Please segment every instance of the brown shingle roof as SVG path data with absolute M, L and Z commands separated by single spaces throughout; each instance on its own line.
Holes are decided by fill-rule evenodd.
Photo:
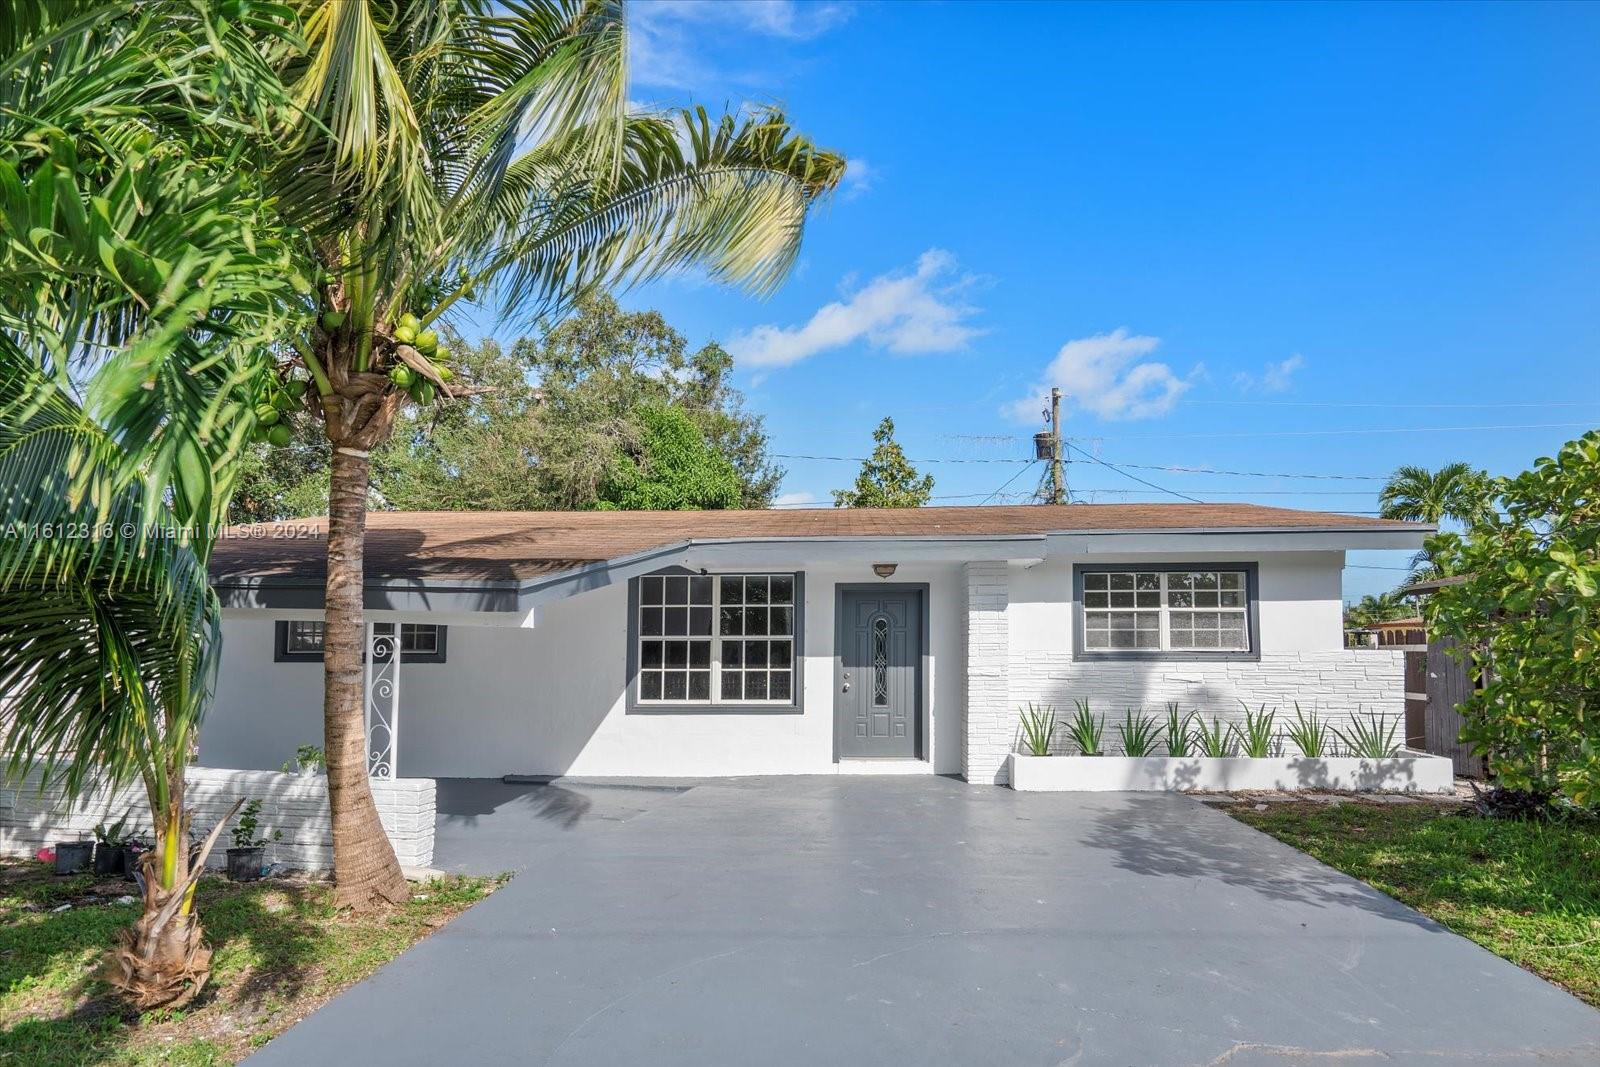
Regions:
M 1414 524 L 1373 518 L 1241 504 L 1093 504 L 897 509 L 811 509 L 657 512 L 371 512 L 368 517 L 365 571 L 370 578 L 441 577 L 465 580 L 523 580 L 693 539 L 852 537 L 996 537 L 1082 531 L 1221 529 L 1424 529 Z M 319 581 L 324 577 L 325 517 L 233 529 L 217 545 L 211 567 L 213 580 L 224 585 L 245 580 Z

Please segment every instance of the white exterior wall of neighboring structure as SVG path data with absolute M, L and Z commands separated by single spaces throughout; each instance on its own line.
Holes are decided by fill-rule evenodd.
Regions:
M 626 582 L 616 583 L 538 608 L 531 628 L 508 625 L 467 625 L 483 616 L 370 612 L 371 621 L 424 621 L 448 624 L 446 663 L 401 664 L 398 773 L 402 776 L 495 777 L 507 774 L 599 776 L 690 776 L 835 773 L 833 706 L 836 584 L 879 582 L 865 564 L 792 567 L 804 573 L 804 700 L 801 712 L 652 711 L 628 714 L 625 702 L 628 630 Z M 215 703 L 200 733 L 200 762 L 214 766 L 277 768 L 300 744 L 318 743 L 322 735 L 321 663 L 274 661 L 274 623 L 281 618 L 318 618 L 315 612 L 229 611 L 225 615 L 223 657 Z M 960 722 L 965 661 L 959 624 L 964 600 L 960 564 L 902 564 L 890 582 L 928 584 L 929 642 L 925 683 L 925 759 L 913 768 L 924 772 L 957 773 L 961 770 Z M 724 557 L 685 560 L 686 565 L 721 571 L 786 569 L 766 563 Z

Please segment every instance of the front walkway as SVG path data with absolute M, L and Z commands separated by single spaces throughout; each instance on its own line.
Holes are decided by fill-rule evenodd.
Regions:
M 441 791 L 440 865 L 521 871 L 508 886 L 266 1047 L 250 1064 L 763 1064 L 1242 1064 L 1303 1062 L 1484 1064 L 1600 1062 L 1600 1013 L 1374 891 L 1187 797 L 1143 794 L 1022 794 L 937 778 L 823 778 L 725 780 L 669 789 L 559 783 L 550 787 L 447 783 Z

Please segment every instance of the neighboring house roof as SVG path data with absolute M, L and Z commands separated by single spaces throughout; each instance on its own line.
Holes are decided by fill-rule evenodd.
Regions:
M 525 581 L 651 550 L 697 541 L 899 538 L 935 539 L 1039 537 L 1051 534 L 1127 532 L 1424 531 L 1432 528 L 1402 521 L 1252 505 L 1175 503 L 1171 504 L 1089 504 L 897 509 L 792 509 L 658 512 L 640 511 L 526 512 L 369 512 L 364 563 L 368 578 L 445 578 L 463 581 Z M 325 576 L 325 517 L 230 529 L 215 548 L 210 574 L 217 585 L 282 581 L 319 581 Z

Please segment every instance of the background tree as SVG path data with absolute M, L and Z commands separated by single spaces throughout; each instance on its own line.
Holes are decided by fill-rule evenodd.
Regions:
M 307 52 L 287 55 L 282 68 L 302 110 L 280 168 L 283 210 L 316 236 L 317 299 L 292 346 L 316 385 L 306 404 L 332 447 L 325 596 L 324 723 L 338 905 L 361 908 L 402 900 L 409 893 L 371 800 L 363 725 L 364 531 L 373 451 L 389 439 L 401 409 L 452 397 L 450 355 L 430 327 L 480 295 L 528 321 L 608 287 L 695 266 L 717 280 L 768 292 L 788 274 L 811 203 L 838 185 L 845 162 L 804 140 L 777 111 L 714 119 L 702 109 L 656 114 L 628 112 L 623 7 L 613 0 L 299 0 Z
M 1458 708 L 1465 720 L 1462 737 L 1480 748 L 1500 785 L 1540 795 L 1563 795 L 1579 805 L 1600 805 L 1600 493 L 1600 430 L 1566 444 L 1555 458 L 1542 458 L 1527 472 L 1491 484 L 1499 508 L 1482 508 L 1463 534 L 1445 532 L 1429 540 L 1428 549 L 1461 582 L 1440 588 L 1425 604 L 1430 633 L 1455 639 L 1460 654 L 1485 671 L 1482 685 Z
M 1450 522 L 1466 524 L 1481 516 L 1489 506 L 1491 482 L 1487 473 L 1462 462 L 1454 462 L 1433 471 L 1416 465 L 1404 465 L 1396 469 L 1380 491 L 1378 499 L 1381 517 L 1434 524 Z M 1411 557 L 1412 571 L 1406 580 L 1410 583 L 1441 577 L 1446 573 L 1425 548 Z
M 227 523 L 254 523 L 320 515 L 326 512 L 329 489 L 329 450 L 325 441 L 301 441 L 293 447 L 279 447 L 266 442 L 254 442 L 240 455 L 235 476 L 235 487 L 227 514 Z
M 613 473 L 614 465 L 644 430 L 638 412 L 670 406 L 684 413 L 711 447 L 734 467 L 738 480 L 738 503 L 724 506 L 768 507 L 784 473 L 767 458 L 768 439 L 760 417 L 745 410 L 742 395 L 729 384 L 732 356 L 713 342 L 689 352 L 686 340 L 655 311 L 627 312 L 609 294 L 583 301 L 574 314 L 536 342 L 519 343 L 517 348 L 537 381 L 540 397 L 532 448 L 539 459 L 535 478 L 546 507 L 591 508 L 600 498 L 600 487 Z
M 833 491 L 835 507 L 889 508 L 921 507 L 928 503 L 934 483 L 931 475 L 920 476 L 894 438 L 894 425 L 891 418 L 885 417 L 873 434 L 875 446 L 871 456 L 865 460 L 854 484 L 850 489 Z
M 600 488 L 598 506 L 605 509 L 640 510 L 722 509 L 739 507 L 741 485 L 738 473 L 728 459 L 708 444 L 693 419 L 680 408 L 672 406 L 650 406 L 639 409 L 637 417 L 642 431 L 635 446 L 618 445 L 620 454 Z
M 1345 623 L 1347 627 L 1360 628 L 1369 626 L 1375 623 L 1412 616 L 1418 612 L 1416 606 L 1396 591 L 1391 591 L 1375 595 L 1369 594 L 1345 608 Z
M 431 408 L 408 408 L 399 413 L 392 439 L 373 451 L 373 497 L 384 506 L 405 510 L 540 510 L 550 506 L 536 483 L 535 472 L 539 391 L 530 384 L 526 364 L 513 352 L 506 352 L 492 339 L 471 346 L 449 333 L 449 347 L 457 356 L 457 368 L 462 378 L 481 387 L 480 391 Z
M 1465 524 L 1480 516 L 1487 505 L 1490 493 L 1490 481 L 1486 473 L 1460 461 L 1443 466 L 1435 472 L 1421 466 L 1403 465 L 1395 470 L 1379 493 L 1378 501 L 1382 517 L 1437 524 L 1449 520 Z
M 265 351 L 290 313 L 296 287 L 306 291 L 258 177 L 285 94 L 260 59 L 261 49 L 285 38 L 279 9 L 161 3 L 109 4 L 11 4 L 0 24 L 0 494 L 9 527 L 0 550 L 0 689 L 9 699 L 0 745 L 9 777 L 35 769 L 74 797 L 91 784 L 143 781 L 155 830 L 155 848 L 145 856 L 142 915 L 120 938 L 106 975 L 138 1008 L 183 1004 L 205 985 L 210 957 L 192 901 L 200 866 L 225 819 L 191 860 L 184 772 L 210 695 L 220 641 L 218 603 L 206 580 L 206 563 L 233 486 L 236 461 L 257 428 L 259 408 L 276 398 Z

